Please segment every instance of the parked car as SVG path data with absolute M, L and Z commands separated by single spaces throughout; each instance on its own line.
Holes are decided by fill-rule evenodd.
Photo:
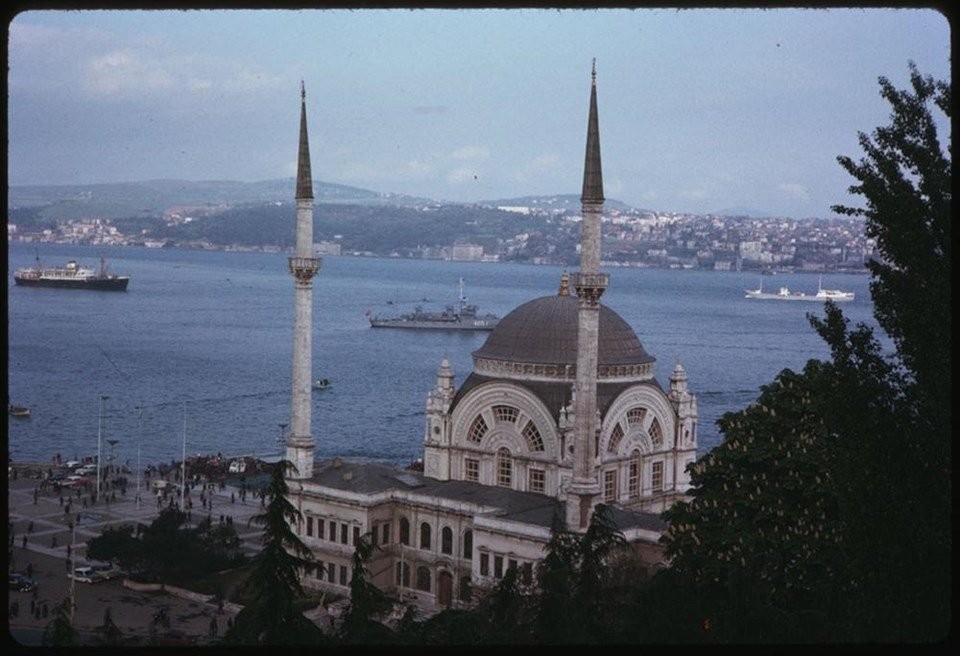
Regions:
M 92 475 L 97 473 L 97 469 L 96 465 L 86 465 L 78 468 L 75 472 L 76 474 L 83 475 Z
M 92 567 L 84 566 L 75 569 L 72 575 L 68 573 L 67 576 L 78 582 L 91 583 L 99 582 L 104 580 L 103 576 L 96 572 Z
M 77 468 L 81 466 L 83 464 L 79 461 L 71 460 L 72 461 L 67 461 L 64 465 L 67 469 L 71 469 L 72 470 Z
M 30 592 L 36 588 L 36 583 L 24 574 L 17 572 L 11 572 L 8 577 L 9 583 L 9 591 Z

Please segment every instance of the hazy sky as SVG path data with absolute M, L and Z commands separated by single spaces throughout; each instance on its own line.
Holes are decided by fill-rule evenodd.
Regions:
M 861 157 L 856 134 L 888 123 L 889 105 L 879 96 L 878 76 L 906 89 L 911 59 L 923 74 L 950 80 L 950 28 L 945 16 L 927 9 L 788 9 L 446 10 L 360 10 L 30 11 L 15 16 L 8 27 L 8 181 L 10 185 L 91 183 L 164 179 L 255 181 L 291 177 L 295 172 L 301 78 L 305 82 L 314 179 L 374 189 L 465 202 L 532 194 L 580 194 L 592 58 L 596 58 L 601 145 L 606 196 L 643 208 L 682 212 L 745 210 L 791 217 L 830 216 L 831 204 L 852 201 L 845 191 L 853 181 L 835 161 L 839 154 Z

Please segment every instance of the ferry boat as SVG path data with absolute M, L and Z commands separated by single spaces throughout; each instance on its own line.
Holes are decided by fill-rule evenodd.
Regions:
M 84 289 L 106 291 L 126 291 L 130 277 L 107 273 L 104 257 L 100 258 L 101 266 L 98 272 L 90 268 L 81 266 L 74 260 L 69 260 L 64 267 L 42 267 L 38 256 L 35 266 L 16 270 L 14 274 L 15 284 L 20 286 L 74 289 Z
M 10 416 L 15 417 L 27 418 L 31 416 L 31 412 L 29 408 L 12 404 L 8 404 L 8 412 Z
M 494 329 L 499 321 L 499 317 L 492 314 L 479 315 L 477 306 L 468 304 L 464 292 L 464 283 L 462 277 L 459 281 L 460 292 L 458 309 L 448 305 L 442 312 L 429 312 L 418 306 L 410 313 L 395 317 L 370 316 L 369 310 L 367 314 L 371 327 L 376 328 L 397 328 L 422 330 L 429 329 L 452 330 L 476 330 L 489 331 Z
M 791 292 L 787 286 L 781 286 L 777 292 L 764 292 L 762 277 L 759 289 L 745 289 L 745 298 L 779 300 L 793 300 L 823 302 L 827 301 L 844 302 L 855 300 L 855 293 L 834 289 L 823 289 L 822 284 L 822 276 L 818 283 L 818 292 L 813 295 L 802 292 Z

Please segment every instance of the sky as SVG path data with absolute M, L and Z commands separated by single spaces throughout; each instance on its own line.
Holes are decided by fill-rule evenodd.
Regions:
M 903 90 L 909 87 L 909 61 L 934 79 L 951 80 L 949 21 L 934 9 L 532 9 L 391 9 L 341 10 L 40 10 L 15 14 L 8 25 L 8 185 L 88 184 L 162 179 L 262 181 L 295 176 L 302 79 L 304 84 L 314 180 L 464 203 L 529 195 L 580 194 L 582 179 L 592 62 L 595 58 L 605 196 L 645 210 L 699 214 L 740 212 L 797 218 L 830 217 L 832 204 L 864 204 L 847 190 L 854 181 L 836 162 L 837 155 L 862 156 L 857 135 L 889 123 L 890 105 L 879 95 L 881 75 Z

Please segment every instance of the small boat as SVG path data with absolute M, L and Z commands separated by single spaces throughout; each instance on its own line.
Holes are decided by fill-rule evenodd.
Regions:
M 330 381 L 325 378 L 321 379 L 319 378 L 313 381 L 313 389 L 322 390 L 326 389 L 330 387 Z
M 26 418 L 31 416 L 31 412 L 29 408 L 12 404 L 9 404 L 8 408 L 8 412 L 10 416 L 15 417 Z

